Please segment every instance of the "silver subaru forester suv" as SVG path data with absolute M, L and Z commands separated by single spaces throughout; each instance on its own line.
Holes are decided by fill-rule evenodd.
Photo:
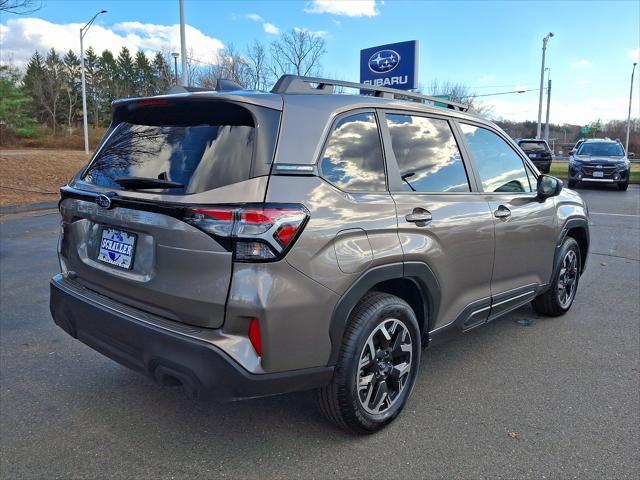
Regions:
M 588 211 L 581 197 L 553 177 L 541 175 L 508 136 L 492 123 L 465 112 L 465 106 L 426 97 L 407 92 L 315 78 L 283 76 L 270 93 L 246 91 L 224 82 L 220 91 L 187 90 L 156 97 L 115 101 L 112 123 L 89 164 L 61 189 L 60 273 L 51 280 L 51 313 L 56 323 L 69 334 L 98 351 L 169 386 L 181 386 L 196 399 L 241 399 L 315 388 L 321 409 L 335 424 L 359 433 L 374 432 L 391 422 L 403 408 L 414 386 L 423 348 L 453 332 L 467 332 L 531 301 L 537 313 L 560 316 L 571 308 L 589 249 Z M 333 87 L 370 89 L 363 95 L 334 94 Z

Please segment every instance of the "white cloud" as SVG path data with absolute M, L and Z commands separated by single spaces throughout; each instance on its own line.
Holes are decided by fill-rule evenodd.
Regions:
M 280 29 L 275 25 L 271 23 L 267 22 L 266 22 L 264 23 L 263 24 L 263 28 L 266 33 L 271 34 L 277 35 L 280 33 Z
M 306 32 L 319 37 L 323 37 L 328 36 L 329 32 L 325 30 L 312 31 L 305 27 L 294 27 L 293 31 L 298 32 Z
M 582 59 L 582 60 L 575 61 L 571 63 L 570 62 L 570 66 L 574 68 L 587 66 L 590 65 L 590 62 L 586 60 Z
M 4 24 L 0 24 L 0 44 L 2 44 L 2 60 L 10 60 L 19 66 L 24 65 L 35 51 L 45 53 L 53 47 L 60 52 L 72 50 L 79 54 L 78 30 L 85 24 L 74 23 L 58 24 L 36 18 L 18 18 L 9 20 Z M 149 54 L 159 50 L 180 51 L 179 25 L 144 24 L 139 22 L 121 22 L 109 28 L 95 23 L 84 38 L 85 49 L 91 46 L 99 54 L 106 49 L 111 50 L 115 55 L 125 45 L 133 52 L 140 49 Z M 192 26 L 186 24 L 186 36 L 187 48 L 197 59 L 214 62 L 218 53 L 224 46 L 220 40 L 209 36 Z
M 634 50 L 630 50 L 628 53 L 629 58 L 634 61 L 640 61 L 640 48 L 638 48 Z
M 327 13 L 337 15 L 342 15 L 352 17 L 366 16 L 371 17 L 379 14 L 375 0 L 313 0 L 304 8 L 304 12 L 318 14 Z
M 589 84 L 589 81 L 587 80 L 581 80 L 577 83 L 581 86 L 585 86 Z
M 264 21 L 263 17 L 255 13 L 251 13 L 246 15 L 248 19 L 259 22 L 263 22 L 262 25 L 265 32 L 269 34 L 278 35 L 280 31 L 279 27 L 278 27 L 272 23 Z

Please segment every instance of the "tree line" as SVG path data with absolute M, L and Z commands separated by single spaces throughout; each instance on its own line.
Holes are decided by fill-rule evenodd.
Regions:
M 23 72 L 8 65 L 0 65 L 0 128 L 8 129 L 21 138 L 38 135 L 38 125 L 44 125 L 55 135 L 67 130 L 71 132 L 82 120 L 81 65 L 79 56 L 71 49 L 63 55 L 52 48 L 45 54 L 35 51 Z M 268 45 L 255 41 L 242 52 L 229 43 L 217 56 L 216 64 L 202 61 L 190 53 L 187 57 L 187 75 L 189 85 L 215 89 L 218 78 L 230 79 L 247 88 L 258 90 L 268 90 L 281 74 L 316 75 L 321 73 L 320 61 L 325 52 L 325 39 L 307 30 L 293 29 Z M 125 46 L 116 54 L 106 49 L 99 55 L 90 46 L 85 52 L 85 77 L 88 120 L 95 127 L 105 127 L 110 121 L 112 101 L 119 98 L 148 96 L 165 93 L 175 82 L 176 72 L 173 72 L 170 51 L 159 51 L 152 55 L 142 51 L 132 52 Z

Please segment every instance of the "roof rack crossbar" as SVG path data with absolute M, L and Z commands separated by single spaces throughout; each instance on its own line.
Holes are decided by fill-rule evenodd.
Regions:
M 389 98 L 393 99 L 399 97 L 420 103 L 429 102 L 436 104 L 443 104 L 450 109 L 464 112 L 468 110 L 468 105 L 440 98 L 420 94 L 408 91 L 353 82 L 334 80 L 316 77 L 308 77 L 293 75 L 282 75 L 271 90 L 272 93 L 287 94 L 332 94 L 335 87 L 342 87 L 370 91 L 375 97 Z M 310 84 L 318 84 L 314 87 Z

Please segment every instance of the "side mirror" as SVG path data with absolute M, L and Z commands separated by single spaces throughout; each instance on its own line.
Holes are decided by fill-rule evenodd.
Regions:
M 570 155 L 572 155 L 576 153 L 577 149 L 573 148 L 572 148 L 570 152 Z
M 634 152 L 630 152 L 627 154 L 627 158 L 630 159 L 635 159 L 635 154 Z
M 539 175 L 537 183 L 537 191 L 538 197 L 542 200 L 559 195 L 562 189 L 563 185 L 562 181 L 555 177 L 548 175 Z

